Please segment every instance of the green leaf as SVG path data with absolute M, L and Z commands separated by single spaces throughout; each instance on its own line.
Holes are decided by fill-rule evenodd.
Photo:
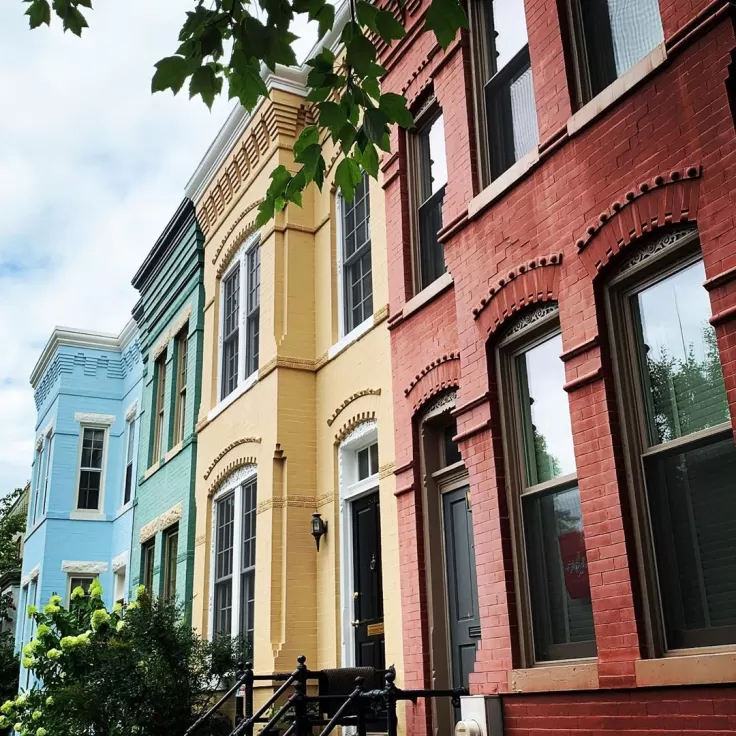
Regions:
M 356 148 L 356 157 L 366 172 L 375 179 L 378 176 L 379 162 L 378 154 L 374 145 L 369 143 L 362 153 L 358 153 L 359 149 Z
M 337 103 L 329 101 L 325 101 L 318 104 L 319 114 L 319 124 L 323 127 L 335 131 L 339 130 L 347 121 L 344 113 L 341 107 Z
M 329 87 L 323 87 L 319 86 L 321 87 L 316 87 L 311 90 L 310 91 L 307 96 L 307 100 L 311 102 L 323 102 L 329 97 L 331 90 Z
M 88 26 L 87 22 L 82 13 L 75 6 L 69 6 L 68 10 L 63 16 L 63 31 L 71 31 L 74 35 L 81 36 L 82 30 Z
M 458 0 L 431 0 L 425 19 L 425 31 L 433 31 L 437 41 L 443 49 L 446 49 L 455 38 L 460 27 L 468 29 L 468 22 L 466 14 Z
M 351 158 L 345 158 L 340 161 L 337 167 L 335 174 L 335 181 L 339 188 L 342 195 L 347 202 L 352 202 L 355 195 L 355 189 L 361 181 L 362 177 L 361 170 L 357 162 Z
M 212 66 L 205 65 L 198 68 L 192 75 L 189 87 L 190 99 L 196 95 L 199 94 L 206 105 L 211 109 L 215 96 L 221 92 L 223 82 L 222 78 L 216 76 Z
M 322 153 L 321 145 L 314 144 L 307 147 L 296 160 L 304 166 L 302 170 L 307 181 L 315 181 L 320 188 L 323 180 L 323 176 L 326 166 Z
M 293 151 L 297 160 L 304 150 L 311 145 L 319 145 L 319 128 L 315 125 L 309 125 L 303 129 L 294 145 Z
M 330 3 L 326 3 L 316 15 L 314 19 L 318 22 L 318 39 L 323 38 L 326 33 L 333 28 L 335 17 L 335 7 Z
M 357 131 L 354 125 L 348 123 L 339 130 L 337 136 L 344 152 L 348 152 L 357 138 Z
M 404 96 L 393 93 L 386 93 L 381 96 L 379 103 L 379 108 L 386 116 L 389 123 L 396 123 L 403 128 L 412 128 L 414 125 L 413 117 L 406 107 L 406 100 Z
M 261 228 L 274 218 L 274 202 L 271 198 L 266 197 L 259 207 L 258 215 L 256 219 L 256 228 Z
M 47 0 L 33 0 L 30 5 L 25 14 L 29 17 L 29 24 L 31 29 L 38 28 L 41 24 L 50 25 L 50 6 Z
M 388 119 L 385 113 L 378 109 L 366 110 L 364 114 L 363 124 L 363 128 L 369 141 L 373 143 L 379 143 L 386 131 L 386 127 Z
M 356 73 L 361 76 L 367 76 L 370 72 L 372 63 L 375 62 L 377 54 L 374 44 L 364 35 L 361 33 L 354 37 L 346 47 L 346 58 L 349 65 L 352 66 Z
M 279 165 L 271 174 L 271 181 L 266 195 L 273 197 L 277 196 L 283 193 L 286 187 L 291 179 L 291 175 L 284 165 Z
M 294 0 L 292 5 L 294 13 L 306 13 L 310 15 L 313 19 L 316 15 L 325 4 L 326 0 Z
M 378 9 L 373 5 L 365 0 L 359 0 L 356 5 L 356 13 L 359 24 L 367 27 L 374 32 L 378 34 L 378 26 L 376 20 Z
M 248 58 L 241 50 L 233 52 L 230 65 L 232 70 L 229 77 L 229 98 L 237 97 L 243 106 L 250 111 L 254 108 L 261 97 L 268 97 L 269 92 L 260 72 L 260 65 L 255 57 Z
M 155 65 L 156 71 L 153 77 L 151 87 L 152 92 L 157 92 L 171 89 L 175 94 L 179 92 L 189 74 L 188 65 L 185 59 L 179 56 L 171 56 L 160 60 Z
M 363 80 L 362 87 L 363 91 L 364 91 L 377 101 L 381 98 L 380 86 L 375 78 L 368 77 Z
M 400 39 L 404 37 L 406 32 L 402 24 L 398 22 L 391 12 L 380 9 L 376 11 L 376 18 L 377 32 L 388 45 L 394 40 Z

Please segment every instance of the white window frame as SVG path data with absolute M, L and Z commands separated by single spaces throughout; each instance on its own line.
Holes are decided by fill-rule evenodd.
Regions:
M 343 441 L 339 447 L 339 500 L 340 514 L 339 518 L 340 530 L 340 579 L 342 634 L 342 667 L 355 667 L 355 632 L 352 625 L 354 606 L 354 575 L 352 517 L 352 502 L 379 490 L 379 472 L 358 481 L 358 452 L 378 442 L 378 429 L 376 420 L 371 420 L 358 425 Z
M 50 472 L 52 456 L 53 440 L 54 436 L 52 428 L 46 434 L 44 445 L 46 445 L 46 457 L 42 490 L 41 517 L 42 519 L 45 515 L 47 510 L 48 498 L 48 490 L 50 479 Z
M 232 565 L 232 598 L 230 635 L 234 637 L 239 635 L 240 617 L 240 597 L 242 541 L 243 486 L 257 477 L 257 465 L 246 465 L 233 473 L 212 499 L 212 525 L 211 530 L 208 635 L 211 640 L 214 633 L 214 592 L 216 561 L 217 537 L 217 516 L 216 509 L 219 501 L 230 494 L 234 494 L 233 558 Z
M 33 638 L 36 627 L 35 619 L 29 619 L 27 613 L 28 606 L 38 606 L 38 577 L 31 579 L 27 587 L 27 593 L 26 597 L 27 603 L 23 618 L 24 618 L 23 632 L 22 636 L 21 647 L 30 642 Z M 31 674 L 30 669 L 22 667 L 25 683 L 24 690 L 29 690 Z M 26 629 L 25 620 L 29 620 L 28 629 L 28 635 L 26 640 Z
M 31 499 L 29 511 L 30 523 L 30 527 L 34 526 L 38 517 L 37 514 L 38 504 L 41 493 L 42 477 L 42 471 L 44 463 L 45 453 L 45 444 L 43 435 L 38 438 L 36 449 L 36 455 L 34 471 L 35 480 L 33 486 L 33 496 Z
M 126 600 L 127 584 L 127 566 L 123 566 L 123 567 L 113 570 L 113 604 L 121 599 Z M 118 581 L 122 581 L 121 585 L 122 590 L 118 592 Z
M 254 248 L 260 246 L 260 233 L 255 231 L 244 243 L 236 253 L 220 279 L 219 288 L 218 333 L 217 391 L 218 404 L 230 403 L 255 382 L 258 374 L 258 369 L 246 376 L 247 323 L 247 291 L 248 287 L 247 260 L 248 253 Z M 225 307 L 224 292 L 224 284 L 230 274 L 239 267 L 239 272 L 238 337 L 238 360 L 236 388 L 224 398 L 222 394 L 223 346 L 224 312 Z
M 67 572 L 66 589 L 66 603 L 68 608 L 71 601 L 71 596 L 73 589 L 71 584 L 73 579 L 84 579 L 88 578 L 93 582 L 98 579 L 98 575 L 93 573 L 83 572 Z
M 136 484 L 137 462 L 136 415 L 126 417 L 124 437 L 123 477 L 121 499 L 121 508 L 125 508 L 131 504 L 135 496 Z M 127 474 L 128 460 L 128 451 L 130 447 L 131 436 L 133 441 L 132 456 L 130 460 L 131 470 L 131 481 L 130 498 L 126 503 L 125 499 L 125 487 Z
M 80 422 L 79 436 L 74 491 L 74 502 L 71 518 L 98 518 L 104 516 L 105 502 L 105 483 L 109 450 L 110 424 L 87 422 Z M 81 478 L 81 461 L 85 429 L 103 430 L 103 447 L 99 496 L 97 509 L 81 509 L 77 506 L 79 498 L 79 485 Z

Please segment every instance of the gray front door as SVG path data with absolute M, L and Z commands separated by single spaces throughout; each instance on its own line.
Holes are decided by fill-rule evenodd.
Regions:
M 470 503 L 469 486 L 463 487 L 443 494 L 443 510 L 445 537 L 445 549 L 452 674 L 452 687 L 467 687 L 469 675 L 473 670 L 476 656 L 477 644 L 480 639 L 480 628 L 471 508 Z

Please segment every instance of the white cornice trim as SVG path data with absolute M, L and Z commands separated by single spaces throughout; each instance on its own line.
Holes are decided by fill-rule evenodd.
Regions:
M 116 418 L 115 415 L 110 415 L 85 412 L 75 412 L 75 421 L 81 424 L 88 425 L 104 425 L 109 426 L 115 423 Z
M 102 574 L 108 571 L 108 565 L 106 562 L 96 561 L 78 561 L 62 560 L 61 567 L 62 572 L 69 573 L 83 574 L 87 573 L 92 574 Z
M 240 104 L 236 103 L 223 126 L 206 152 L 185 188 L 185 195 L 197 205 L 208 187 L 247 126 L 264 101 L 262 97 L 252 112 L 248 113 Z M 261 76 L 268 90 L 279 90 L 305 97 L 308 93 L 307 80 L 309 69 L 305 62 L 298 67 L 288 67 L 277 65 L 275 72 L 271 72 L 264 64 L 261 68 Z M 349 16 L 349 4 L 345 0 L 341 0 L 336 10 L 336 17 L 331 31 L 313 46 L 306 58 L 311 60 L 325 45 L 334 51 L 338 49 L 343 28 Z
M 125 413 L 125 421 L 129 422 L 133 420 L 137 417 L 138 409 L 138 401 L 136 400 L 128 407 Z

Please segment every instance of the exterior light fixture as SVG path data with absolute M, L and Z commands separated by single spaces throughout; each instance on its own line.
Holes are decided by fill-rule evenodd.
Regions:
M 327 532 L 328 523 L 321 518 L 321 514 L 317 512 L 312 514 L 311 529 L 311 533 L 315 540 L 317 549 L 319 552 L 321 536 L 322 538 Z

